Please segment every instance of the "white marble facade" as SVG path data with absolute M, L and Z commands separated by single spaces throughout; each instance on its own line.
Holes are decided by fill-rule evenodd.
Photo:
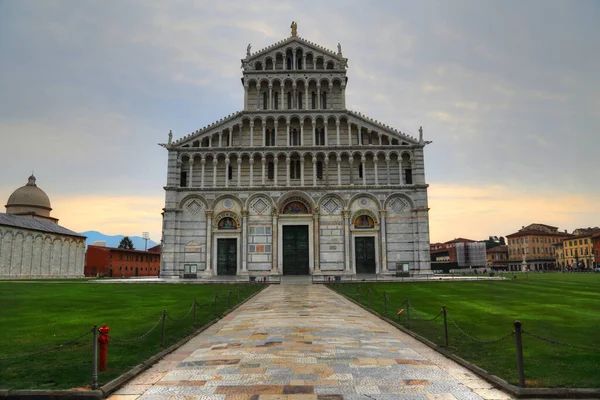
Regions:
M 161 277 L 206 276 L 220 274 L 218 265 L 234 265 L 230 273 L 241 275 L 285 274 L 290 271 L 291 225 L 305 226 L 307 231 L 307 274 L 346 274 L 367 273 L 392 274 L 400 267 L 423 273 L 430 273 L 428 209 L 423 150 L 426 144 L 420 128 L 418 139 L 358 113 L 345 109 L 345 96 L 347 59 L 342 56 L 341 46 L 334 52 L 293 35 L 252 55 L 249 45 L 246 58 L 242 60 L 243 72 L 244 109 L 177 140 L 170 139 L 164 146 L 168 151 L 168 168 L 163 226 Z M 226 242 L 231 243 L 227 261 L 219 260 L 226 253 L 218 248 Z

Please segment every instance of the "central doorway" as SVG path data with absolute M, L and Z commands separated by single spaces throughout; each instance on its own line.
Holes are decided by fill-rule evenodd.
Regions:
M 309 244 L 308 225 L 288 225 L 283 227 L 283 275 L 309 275 Z
M 226 239 L 217 239 L 217 275 L 236 275 L 237 269 L 237 240 L 234 238 L 228 238 Z
M 375 237 L 364 237 L 355 237 L 355 248 L 356 274 L 376 274 Z

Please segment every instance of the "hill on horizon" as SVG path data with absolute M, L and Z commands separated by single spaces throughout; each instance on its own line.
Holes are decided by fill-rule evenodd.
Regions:
M 126 235 L 106 235 L 100 232 L 94 231 L 88 231 L 84 232 L 79 233 L 87 237 L 86 242 L 86 247 L 91 244 L 97 241 L 105 241 L 107 247 L 112 247 L 117 248 L 120 242 Z M 144 250 L 145 246 L 144 239 L 139 236 L 129 236 L 133 243 L 135 250 Z M 148 240 L 147 244 L 147 248 L 153 247 L 160 244 L 152 240 Z

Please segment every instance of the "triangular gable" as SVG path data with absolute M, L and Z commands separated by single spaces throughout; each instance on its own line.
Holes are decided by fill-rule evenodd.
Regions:
M 203 134 L 211 132 L 222 129 L 226 127 L 235 125 L 239 123 L 242 117 L 243 111 L 239 111 L 219 120 L 214 122 L 207 126 L 197 130 L 183 137 L 178 140 L 173 142 L 172 145 L 178 147 L 182 147 L 186 145 L 190 145 L 195 140 L 199 139 Z
M 314 52 L 333 57 L 339 61 L 343 62 L 348 60 L 336 52 L 302 38 L 297 36 L 292 36 L 287 38 L 276 43 L 259 50 L 259 51 L 252 53 L 241 61 L 249 62 L 265 55 L 269 53 L 274 52 L 283 48 L 287 47 L 290 43 L 295 42 L 299 43 L 313 50 Z
M 360 120 L 364 122 L 363 126 L 367 127 L 368 126 L 377 131 L 382 131 L 397 139 L 402 142 L 403 141 L 409 144 L 420 144 L 419 139 L 418 139 L 396 129 L 364 115 L 358 112 L 350 111 L 348 109 L 347 113 L 348 115 Z

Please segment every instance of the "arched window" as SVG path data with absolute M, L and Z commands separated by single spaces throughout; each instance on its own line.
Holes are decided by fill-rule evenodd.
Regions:
M 322 92 L 322 97 L 321 95 L 322 103 L 322 109 L 327 109 L 327 94 L 326 92 Z
M 291 202 L 285 205 L 283 209 L 283 214 L 307 214 L 308 212 L 306 205 L 299 201 L 291 201 Z
M 274 179 L 274 162 L 268 162 L 267 167 L 267 173 L 269 181 Z
M 363 178 L 363 165 L 361 162 L 358 167 L 359 174 L 359 178 Z
M 312 92 L 312 109 L 316 109 L 317 101 L 317 94 L 314 92 Z
M 317 172 L 316 170 L 317 179 L 323 179 L 323 164 L 321 161 L 317 161 L 316 166 Z
M 316 139 L 317 141 L 317 145 L 326 145 L 325 140 L 324 128 L 319 128 L 321 129 L 317 129 L 316 133 L 317 135 Z
M 287 58 L 287 63 L 286 68 L 287 70 L 291 70 L 292 68 L 292 58 L 293 57 L 289 56 Z
M 268 96 L 266 92 L 263 92 L 263 110 L 267 110 L 268 102 Z
M 354 225 L 355 229 L 373 229 L 374 227 L 374 222 L 373 218 L 368 215 L 361 215 L 356 218 Z
M 293 145 L 297 146 L 301 145 L 301 141 L 300 134 L 298 130 L 299 129 L 292 129 L 291 134 L 291 139 L 290 144 Z
M 290 179 L 300 179 L 301 177 L 301 165 L 300 160 L 291 160 L 290 163 Z
M 231 165 L 229 166 L 228 167 L 228 180 L 232 180 L 233 173 L 233 169 Z
M 279 109 L 279 103 L 278 92 L 276 92 L 273 94 L 274 98 L 274 109 L 277 110 Z
M 255 65 L 255 70 L 262 70 L 262 63 L 260 62 L 256 62 Z
M 186 187 L 188 186 L 187 179 L 187 171 L 181 171 L 180 178 L 180 187 Z
M 290 92 L 288 92 L 288 100 L 287 98 L 288 107 L 287 105 L 288 110 L 291 110 L 292 108 L 292 93 Z
M 302 70 L 303 68 L 302 57 L 300 53 L 298 56 L 297 54 L 297 68 L 298 70 Z
M 334 63 L 331 61 L 330 60 L 327 64 L 326 70 L 327 69 L 329 70 L 334 69 Z
M 303 109 L 302 92 L 299 92 L 298 95 L 298 99 L 297 108 L 299 109 Z

